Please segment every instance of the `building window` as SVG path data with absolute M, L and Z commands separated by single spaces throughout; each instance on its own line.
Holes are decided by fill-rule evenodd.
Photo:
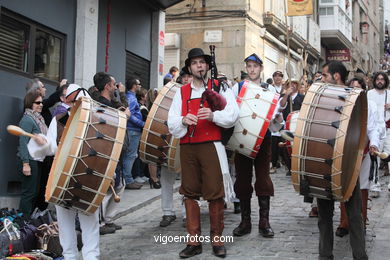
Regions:
M 148 89 L 150 88 L 150 61 L 147 60 L 138 56 L 131 52 L 127 51 L 126 52 L 126 82 L 130 77 L 134 77 L 139 79 L 143 88 Z
M 332 7 L 321 7 L 319 11 L 321 16 L 327 16 L 334 15 L 334 8 Z
M 335 1 L 333 0 L 321 0 L 321 3 L 332 3 Z
M 2 7 L 0 15 L 0 46 L 0 67 L 24 73 L 32 77 L 38 77 L 52 81 L 59 81 L 62 75 L 63 63 L 63 54 L 65 39 L 64 35 L 7 10 Z

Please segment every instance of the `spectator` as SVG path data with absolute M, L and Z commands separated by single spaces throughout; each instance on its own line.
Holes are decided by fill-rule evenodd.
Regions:
M 23 136 L 19 136 L 19 143 L 17 155 L 17 168 L 19 173 L 20 171 L 22 178 L 22 193 L 19 208 L 25 216 L 29 217 L 36 204 L 37 201 L 41 183 L 40 183 L 43 159 L 36 159 L 32 158 L 28 151 L 27 145 L 30 139 L 29 137 Z M 41 114 L 43 106 L 43 102 L 42 93 L 37 89 L 33 89 L 28 91 L 24 99 L 24 106 L 25 110 L 22 118 L 19 123 L 19 125 L 25 132 L 33 134 L 42 134 L 46 135 L 47 131 L 47 127 Z
M 132 169 L 134 161 L 137 157 L 137 152 L 142 130 L 144 126 L 144 121 L 142 120 L 142 116 L 139 105 L 136 98 L 135 93 L 141 88 L 141 84 L 139 79 L 133 78 L 129 78 L 126 82 L 126 94 L 131 114 L 130 118 L 128 120 L 127 125 L 126 148 L 124 157 L 123 170 L 124 175 L 126 184 L 126 189 L 139 189 L 143 186 L 136 183 L 132 175 Z
M 179 70 L 176 66 L 172 66 L 169 70 L 169 74 L 168 72 L 164 77 L 164 79 L 167 78 L 169 78 L 171 82 L 172 81 L 176 78 L 176 77 L 179 71 Z

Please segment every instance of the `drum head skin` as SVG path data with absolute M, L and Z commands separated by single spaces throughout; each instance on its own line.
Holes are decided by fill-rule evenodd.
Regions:
M 367 99 L 364 91 L 325 83 L 316 83 L 311 86 L 306 95 L 300 111 L 295 133 L 292 155 L 292 180 L 295 190 L 304 195 L 326 199 L 331 199 L 339 201 L 347 201 L 350 197 L 358 179 L 364 148 L 366 144 L 367 112 Z
M 234 132 L 227 145 L 227 149 L 237 152 L 253 159 L 255 159 L 266 134 L 271 121 L 279 99 L 279 94 L 273 92 L 267 89 L 265 89 L 252 82 L 245 81 L 237 98 L 237 102 L 240 109 L 239 119 L 234 128 Z

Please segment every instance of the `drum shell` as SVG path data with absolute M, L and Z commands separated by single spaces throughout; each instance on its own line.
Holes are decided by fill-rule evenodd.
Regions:
M 180 171 L 180 150 L 179 139 L 174 138 L 169 131 L 167 123 L 169 110 L 176 92 L 180 90 L 180 85 L 176 83 L 170 82 L 162 88 L 155 100 L 150 110 L 142 132 L 140 143 L 139 152 L 140 159 L 145 162 L 166 167 L 171 171 L 178 172 Z
M 367 112 L 367 100 L 365 91 L 328 84 L 314 83 L 308 91 L 301 108 L 295 133 L 292 157 L 292 180 L 294 187 L 298 192 L 302 191 L 302 180 L 307 180 L 310 187 L 310 196 L 326 199 L 332 199 L 340 201 L 347 201 L 350 197 L 358 179 L 364 149 L 366 142 Z M 325 143 L 312 140 L 317 139 L 326 140 Z M 322 162 L 316 161 L 312 158 L 321 158 Z M 311 173 L 317 174 L 315 178 Z
M 100 205 L 112 181 L 122 148 L 126 130 L 126 125 L 127 119 L 124 113 L 116 109 L 110 108 L 91 99 L 87 98 L 82 98 L 77 101 L 70 111 L 70 115 L 61 138 L 50 173 L 45 194 L 46 201 L 62 206 L 76 210 L 87 215 L 93 214 Z
M 297 123 L 299 115 L 299 111 L 294 111 L 290 113 L 286 119 L 285 127 L 286 129 L 287 130 L 293 133 L 295 133 Z M 291 156 L 293 142 L 286 140 L 286 146 L 289 156 Z

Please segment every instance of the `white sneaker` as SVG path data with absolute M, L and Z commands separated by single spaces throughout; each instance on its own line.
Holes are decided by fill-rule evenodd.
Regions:
M 390 182 L 388 186 L 388 190 L 390 193 Z
M 144 180 L 140 177 L 139 176 L 135 178 L 134 181 L 141 184 L 145 183 L 145 180 Z
M 140 177 L 146 182 L 150 181 L 149 180 L 149 178 L 145 176 L 142 176 L 144 177 Z
M 379 180 L 377 183 L 373 183 L 370 188 L 370 192 L 371 192 L 373 198 L 378 198 L 380 194 L 381 190 L 381 186 L 379 182 Z

